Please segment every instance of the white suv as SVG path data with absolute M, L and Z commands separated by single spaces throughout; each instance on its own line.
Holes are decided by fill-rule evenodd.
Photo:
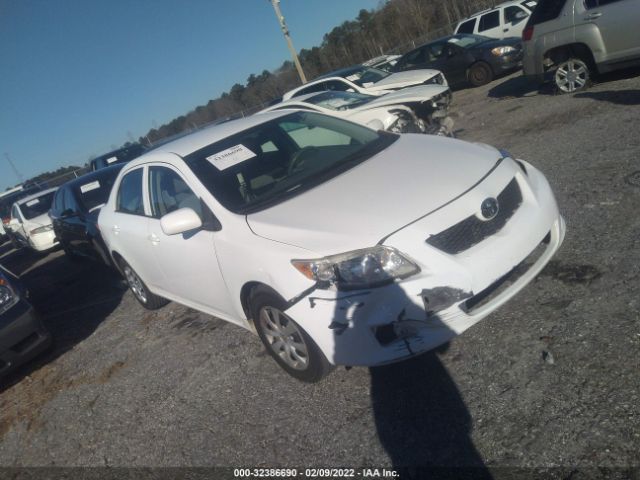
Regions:
M 306 111 L 265 113 L 205 129 L 155 149 L 126 165 L 118 176 L 107 204 L 100 210 L 99 225 L 110 251 L 137 299 L 147 308 L 160 308 L 170 299 L 257 332 L 266 349 L 282 368 L 299 380 L 318 381 L 335 365 L 378 365 L 408 358 L 447 342 L 505 303 L 533 279 L 559 248 L 566 230 L 548 182 L 536 168 L 492 147 L 432 136 L 380 132 L 334 117 Z
M 527 20 L 537 3 L 536 0 L 519 0 L 503 3 L 493 8 L 479 12 L 458 23 L 454 33 L 478 34 L 492 38 L 501 39 L 509 37 L 520 37 L 525 27 Z

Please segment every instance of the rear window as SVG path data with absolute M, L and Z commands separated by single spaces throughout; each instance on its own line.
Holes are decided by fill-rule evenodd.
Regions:
M 41 196 L 28 201 L 20 205 L 20 209 L 25 219 L 29 220 L 44 214 L 48 212 L 51 208 L 53 199 L 55 192 L 51 192 Z
M 457 33 L 473 33 L 476 21 L 475 17 L 474 19 L 468 20 L 462 23 L 458 28 L 456 32 Z
M 33 194 L 40 190 L 39 188 L 29 188 L 31 189 L 26 189 L 15 192 L 0 198 L 0 217 L 4 219 L 10 217 L 10 212 L 12 204 L 21 199 L 25 197 Z
M 559 16 L 567 0 L 540 0 L 537 4 L 532 13 L 527 24 L 528 25 L 535 25 L 555 19 Z
M 75 193 L 85 211 L 90 212 L 106 203 L 116 178 L 121 168 L 115 168 L 107 170 L 108 174 L 98 176 L 79 184 L 75 188 Z

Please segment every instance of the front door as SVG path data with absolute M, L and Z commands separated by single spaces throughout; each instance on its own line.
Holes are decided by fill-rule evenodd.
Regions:
M 232 313 L 233 309 L 227 288 L 221 273 L 217 258 L 215 246 L 215 232 L 199 229 L 181 234 L 167 235 L 162 231 L 160 219 L 165 215 L 181 208 L 191 208 L 203 219 L 203 205 L 185 181 L 179 171 L 167 165 L 151 165 L 148 174 L 149 181 L 148 186 L 151 214 L 148 225 L 148 237 L 150 241 L 150 247 L 163 274 L 163 279 L 160 288 L 170 297 L 199 309 L 215 314 L 228 315 Z

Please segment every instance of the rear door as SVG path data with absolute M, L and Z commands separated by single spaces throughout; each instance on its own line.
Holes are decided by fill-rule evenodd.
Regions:
M 215 314 L 231 314 L 233 310 L 229 294 L 218 263 L 215 245 L 215 232 L 206 230 L 202 228 L 181 234 L 167 235 L 162 231 L 161 218 L 165 215 L 181 208 L 191 208 L 204 220 L 206 207 L 188 185 L 179 171 L 169 164 L 153 164 L 148 167 L 148 190 L 151 213 L 148 223 L 148 247 L 154 257 L 158 269 L 162 274 L 162 279 L 159 285 L 160 293 L 196 308 Z
M 576 27 L 580 24 L 596 24 L 601 34 L 605 49 L 605 54 L 602 61 L 609 62 L 621 61 L 640 56 L 640 35 L 637 30 L 640 25 L 640 5 L 638 0 L 583 0 L 576 0 Z
M 144 187 L 145 167 L 138 167 L 126 173 L 117 187 L 115 210 L 110 221 L 110 229 L 111 247 L 124 258 L 153 292 L 157 291 L 157 286 L 162 284 L 162 274 L 159 270 L 151 248 L 147 230 L 150 211 L 144 200 Z

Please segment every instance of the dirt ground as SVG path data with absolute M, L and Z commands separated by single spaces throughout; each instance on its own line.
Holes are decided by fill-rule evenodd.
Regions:
M 441 349 L 399 364 L 378 368 L 339 369 L 319 384 L 305 385 L 286 376 L 264 352 L 258 339 L 240 328 L 173 303 L 158 311 L 146 312 L 112 275 L 93 266 L 70 263 L 60 251 L 41 258 L 0 246 L 0 263 L 22 274 L 55 339 L 55 348 L 5 380 L 0 390 L 0 466 L 215 466 L 256 467 L 465 465 L 479 467 L 562 468 L 575 479 L 592 472 L 640 465 L 640 214 L 640 72 L 632 71 L 608 77 L 582 94 L 559 96 L 535 90 L 516 74 L 495 81 L 485 87 L 456 91 L 453 108 L 457 136 L 465 140 L 490 143 L 529 161 L 547 174 L 569 228 L 562 250 L 536 280 L 508 304 Z

